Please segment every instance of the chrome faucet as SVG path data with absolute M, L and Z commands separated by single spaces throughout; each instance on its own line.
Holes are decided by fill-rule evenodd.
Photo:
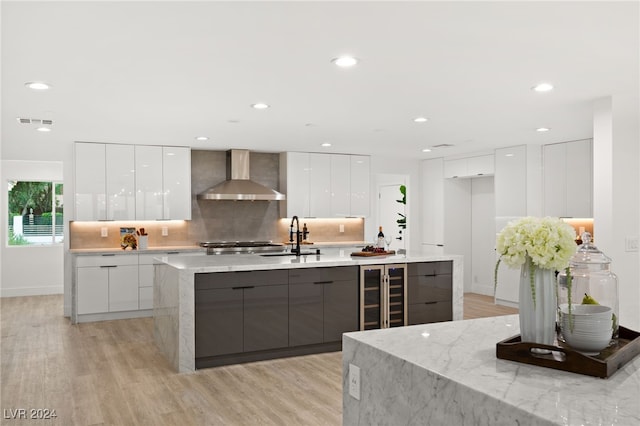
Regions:
M 302 232 L 300 231 L 299 220 L 297 216 L 293 216 L 290 227 L 290 238 L 289 242 L 293 245 L 294 228 L 293 228 L 295 221 L 296 225 L 296 229 L 295 233 L 296 237 L 295 243 L 295 247 L 290 250 L 297 255 L 295 256 L 299 256 L 301 252 L 300 246 L 300 242 L 307 238 L 308 231 L 305 223 Z

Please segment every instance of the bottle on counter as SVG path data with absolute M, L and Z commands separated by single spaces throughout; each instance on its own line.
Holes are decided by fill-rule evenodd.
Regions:
M 385 245 L 385 238 L 384 234 L 382 230 L 382 226 L 379 226 L 379 231 L 377 235 L 377 247 L 380 248 L 384 249 Z

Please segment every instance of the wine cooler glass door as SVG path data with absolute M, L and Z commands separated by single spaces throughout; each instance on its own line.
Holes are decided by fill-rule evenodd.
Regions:
M 360 322 L 360 330 L 366 330 L 384 328 L 384 299 L 383 295 L 384 287 L 384 267 L 378 266 L 362 268 L 360 280 L 361 297 Z

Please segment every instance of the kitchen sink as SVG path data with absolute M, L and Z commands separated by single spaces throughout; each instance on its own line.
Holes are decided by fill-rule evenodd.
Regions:
M 296 256 L 296 254 L 295 253 L 287 252 L 279 252 L 275 253 L 268 253 L 260 254 L 260 256 L 264 257 L 285 256 Z M 299 254 L 301 255 L 318 255 L 322 254 L 318 251 L 303 251 Z

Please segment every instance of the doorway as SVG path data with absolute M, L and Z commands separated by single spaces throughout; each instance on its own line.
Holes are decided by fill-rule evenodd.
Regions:
M 407 229 L 402 228 L 397 221 L 405 217 L 408 210 L 407 205 L 397 201 L 403 199 L 403 195 L 401 191 L 401 187 L 407 188 L 406 182 L 407 176 L 394 176 L 379 182 L 377 190 L 378 198 L 378 207 L 377 212 L 378 222 L 371 232 L 375 235 L 366 236 L 367 240 L 375 241 L 377 237 L 378 227 L 382 226 L 383 232 L 390 243 L 388 249 L 397 251 L 404 250 L 409 246 L 407 242 L 408 236 Z

